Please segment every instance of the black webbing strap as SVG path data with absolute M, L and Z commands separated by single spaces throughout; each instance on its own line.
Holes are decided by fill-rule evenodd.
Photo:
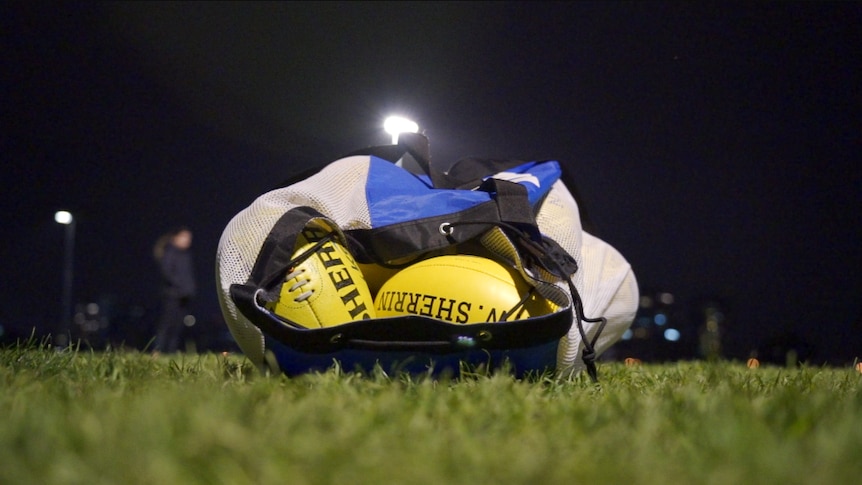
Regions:
M 381 351 L 422 351 L 442 354 L 475 349 L 502 350 L 532 347 L 558 340 L 567 333 L 572 324 L 572 307 L 568 307 L 557 312 L 524 319 L 505 322 L 458 325 L 419 315 L 409 315 L 379 319 L 359 320 L 335 326 L 311 329 L 304 328 L 283 319 L 263 308 L 255 297 L 259 292 L 252 285 L 231 285 L 231 296 L 240 312 L 267 335 L 300 352 L 315 353 L 329 353 L 349 349 L 357 349 Z
M 520 184 L 505 180 L 488 178 L 479 186 L 479 190 L 491 192 L 496 202 L 500 222 L 512 225 L 520 229 L 529 235 L 531 239 L 537 242 L 541 241 L 542 237 L 536 222 L 532 207 L 529 202 L 528 193 L 526 187 Z
M 322 214 L 309 207 L 302 206 L 287 211 L 276 223 L 266 238 L 257 257 L 248 281 L 260 287 L 269 287 L 276 281 L 282 279 L 293 258 L 296 241 L 310 219 L 317 218 L 325 218 Z

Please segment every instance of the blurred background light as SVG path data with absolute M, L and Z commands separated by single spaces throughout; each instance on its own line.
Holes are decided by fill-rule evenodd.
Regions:
M 673 342 L 679 341 L 681 334 L 677 329 L 669 328 L 664 331 L 664 339 Z

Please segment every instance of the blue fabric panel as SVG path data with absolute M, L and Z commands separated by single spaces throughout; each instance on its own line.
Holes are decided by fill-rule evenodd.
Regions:
M 433 376 L 448 375 L 459 377 L 460 362 L 476 366 L 485 364 L 492 369 L 498 369 L 508 364 L 516 377 L 522 377 L 554 370 L 556 366 L 556 357 L 559 341 L 553 341 L 527 348 L 489 351 L 478 350 L 441 354 L 436 354 L 421 352 L 379 352 L 364 350 L 346 350 L 338 352 L 322 354 L 315 354 L 300 352 L 273 339 L 267 337 L 267 348 L 272 350 L 283 373 L 291 377 L 312 372 L 325 372 L 337 361 L 345 372 L 358 370 L 368 373 L 372 372 L 375 364 L 380 365 L 383 370 L 390 373 L 403 372 L 416 375 L 427 373 L 430 366 Z
M 414 175 L 389 162 L 372 156 L 366 186 L 366 196 L 373 228 L 402 222 L 458 212 L 492 199 L 491 194 L 483 191 L 470 190 L 436 189 L 431 186 L 427 177 Z M 560 176 L 559 164 L 555 161 L 528 162 L 505 172 L 522 175 L 514 180 L 527 188 L 530 203 L 535 204 L 548 192 L 553 184 Z

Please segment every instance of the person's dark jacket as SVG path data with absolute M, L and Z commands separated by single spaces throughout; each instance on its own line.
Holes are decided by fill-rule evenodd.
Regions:
M 191 298 L 195 295 L 196 289 L 195 281 L 192 264 L 192 259 L 190 251 L 186 250 L 182 250 L 168 243 L 164 250 L 164 253 L 160 261 L 163 293 L 167 296 L 178 298 Z

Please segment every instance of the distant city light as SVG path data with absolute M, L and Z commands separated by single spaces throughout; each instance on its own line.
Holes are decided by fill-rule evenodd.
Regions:
M 632 338 L 633 334 L 632 330 L 631 329 L 627 329 L 623 334 L 621 338 L 623 339 L 621 340 L 629 340 Z
M 66 225 L 71 224 L 74 220 L 73 216 L 70 212 L 63 210 L 56 212 L 54 216 L 55 222 Z
M 670 305 L 674 303 L 674 297 L 671 293 L 665 292 L 664 292 L 659 295 L 659 299 L 662 303 L 666 305 Z
M 673 342 L 679 341 L 681 334 L 677 329 L 669 328 L 664 331 L 664 339 Z
M 667 322 L 667 316 L 662 313 L 658 313 L 654 316 L 653 320 L 656 325 L 661 326 L 665 325 Z
M 384 122 L 384 130 L 392 136 L 392 145 L 397 144 L 399 135 L 406 132 L 413 133 L 418 133 L 418 124 L 411 120 L 397 116 L 389 116 Z

